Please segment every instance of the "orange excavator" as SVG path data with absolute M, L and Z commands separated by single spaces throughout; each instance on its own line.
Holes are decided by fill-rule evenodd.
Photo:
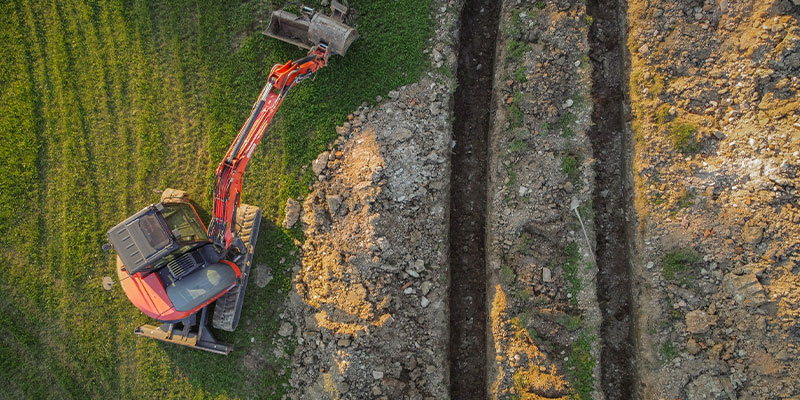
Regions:
M 135 328 L 134 334 L 221 354 L 228 354 L 234 346 L 217 341 L 207 325 L 209 308 L 213 306 L 212 326 L 217 329 L 233 331 L 238 325 L 261 219 L 261 210 L 257 207 L 240 203 L 242 179 L 246 166 L 282 101 L 293 86 L 312 76 L 327 63 L 331 54 L 343 55 L 358 36 L 357 31 L 342 22 L 348 8 L 333 0 L 330 17 L 304 6 L 299 16 L 284 10 L 273 12 L 266 35 L 309 49 L 308 55 L 301 59 L 274 66 L 248 118 L 217 168 L 211 221 L 206 229 L 185 192 L 167 188 L 162 194 L 160 202 L 146 207 L 107 231 L 107 241 L 117 253 L 117 275 L 123 290 L 132 303 L 145 314 L 163 324 L 159 326 L 142 325 Z

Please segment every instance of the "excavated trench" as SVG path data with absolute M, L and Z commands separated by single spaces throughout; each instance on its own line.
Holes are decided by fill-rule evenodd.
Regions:
M 628 112 L 626 92 L 627 83 L 625 14 L 627 5 L 624 0 L 588 0 L 587 11 L 594 21 L 589 31 L 590 57 L 593 67 L 593 81 L 592 96 L 594 101 L 593 126 L 589 132 L 596 164 L 596 186 L 593 196 L 597 237 L 598 297 L 602 315 L 601 332 L 602 344 L 601 384 L 607 399 L 628 399 L 636 397 L 635 380 L 631 286 L 630 241 L 633 217 L 631 213 L 633 188 L 629 177 L 631 168 L 631 140 L 625 128 Z
M 450 292 L 449 296 L 450 322 L 450 394 L 453 399 L 475 399 L 486 398 L 486 292 L 485 237 L 488 143 L 496 38 L 499 23 L 500 3 L 467 0 L 462 10 L 459 31 L 460 37 L 457 74 L 458 86 L 454 96 L 454 119 L 453 138 L 455 143 L 451 160 L 452 167 L 450 201 Z

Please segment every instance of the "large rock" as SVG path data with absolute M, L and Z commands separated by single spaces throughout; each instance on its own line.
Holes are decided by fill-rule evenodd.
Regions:
M 741 304 L 749 306 L 758 306 L 764 304 L 767 300 L 762 286 L 754 273 L 746 273 L 742 275 L 738 275 L 730 273 L 724 276 L 723 283 L 725 291 L 735 300 L 737 304 Z
M 726 378 L 721 376 L 715 376 L 710 373 L 706 373 L 692 380 L 685 388 L 688 399 L 724 400 L 729 400 L 730 398 L 726 392 L 732 388 L 725 387 L 730 385 L 730 383 L 725 381 Z
M 315 175 L 320 175 L 324 170 L 327 166 L 327 163 L 329 159 L 329 152 L 325 151 L 318 156 L 312 163 L 312 170 Z
M 301 210 L 301 206 L 299 202 L 294 199 L 290 198 L 286 201 L 285 212 L 285 218 L 282 226 L 287 229 L 291 227 L 296 223 L 299 218 Z
M 704 311 L 698 310 L 687 313 L 686 318 L 686 323 L 687 329 L 690 333 L 695 334 L 699 334 L 704 333 L 708 331 L 710 326 L 716 322 L 716 318 L 707 314 Z

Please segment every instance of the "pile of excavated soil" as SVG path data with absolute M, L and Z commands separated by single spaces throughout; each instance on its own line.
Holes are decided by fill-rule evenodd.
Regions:
M 769 399 L 800 397 L 800 254 L 800 214 L 798 200 L 800 157 L 800 27 L 797 6 L 788 1 L 665 1 L 653 6 L 643 1 L 629 2 L 632 107 L 635 115 L 637 207 L 640 218 L 639 256 L 634 268 L 638 276 L 640 367 L 645 398 Z
M 451 137 L 451 98 L 454 82 L 440 74 L 429 74 L 428 78 L 389 93 L 374 106 L 360 106 L 337 131 L 340 137 L 310 165 L 318 179 L 302 203 L 292 199 L 287 202 L 287 228 L 300 220 L 306 239 L 302 246 L 302 262 L 296 269 L 282 334 L 295 336 L 298 344 L 293 355 L 290 399 L 446 399 L 449 380 L 447 367 L 448 320 L 447 235 Z M 430 48 L 432 70 L 452 71 L 455 65 L 454 28 L 459 8 L 457 2 L 434 2 L 432 16 L 439 24 Z
M 571 206 L 575 201 L 586 225 L 588 237 L 594 247 L 591 200 L 594 186 L 592 151 L 586 135 L 591 117 L 591 66 L 588 59 L 587 20 L 583 2 L 529 2 L 505 1 L 502 9 L 494 92 L 497 110 L 490 135 L 490 150 L 487 228 L 487 261 L 490 277 L 488 302 L 491 332 L 490 345 L 489 385 L 491 398 L 566 398 L 576 394 L 590 397 L 599 383 L 599 369 L 595 366 L 599 356 L 598 328 L 600 321 L 595 289 L 596 268 L 578 218 Z
M 302 222 L 306 240 L 302 247 L 302 263 L 294 278 L 293 304 L 298 344 L 294 357 L 292 383 L 299 398 L 439 398 L 447 394 L 446 352 L 447 348 L 447 214 L 450 133 L 447 107 L 448 85 L 425 78 L 420 82 L 390 93 L 390 100 L 375 107 L 361 107 L 340 130 L 341 136 L 331 151 L 322 153 L 311 165 L 319 180 L 303 203 Z

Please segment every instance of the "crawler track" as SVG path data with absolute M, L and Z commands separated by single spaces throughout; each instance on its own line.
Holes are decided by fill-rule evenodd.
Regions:
M 631 229 L 632 183 L 629 177 L 631 166 L 631 140 L 625 129 L 627 110 L 626 103 L 627 77 L 625 43 L 625 0 L 588 0 L 586 12 L 594 18 L 589 34 L 591 48 L 590 57 L 593 64 L 593 81 L 592 96 L 594 101 L 593 126 L 589 132 L 596 164 L 596 183 L 593 202 L 596 216 L 598 279 L 598 298 L 602 315 L 601 334 L 603 346 L 601 352 L 601 375 L 603 391 L 608 399 L 630 399 L 636 397 L 635 380 L 629 241 Z
M 457 79 L 458 87 L 454 96 L 455 118 L 453 136 L 455 143 L 452 159 L 450 214 L 450 348 L 450 394 L 452 399 L 486 399 L 486 299 L 485 237 L 488 142 L 496 41 L 501 3 L 470 0 L 465 3 L 461 16 Z

